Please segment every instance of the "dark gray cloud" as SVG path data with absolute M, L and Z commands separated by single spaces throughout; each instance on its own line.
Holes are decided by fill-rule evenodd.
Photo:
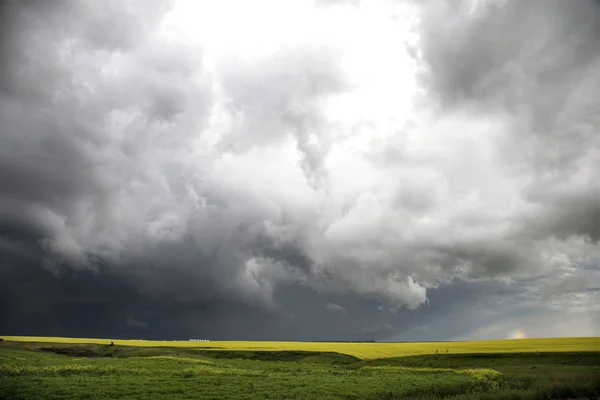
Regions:
M 486 107 L 488 101 L 498 101 L 502 107 L 526 107 L 540 116 L 554 117 L 556 111 L 564 106 L 566 99 L 561 97 L 575 88 L 571 87 L 590 77 L 590 68 L 597 63 L 599 52 L 595 44 L 600 34 L 599 7 L 597 2 L 589 0 L 579 0 L 569 4 L 559 1 L 540 1 L 522 2 L 510 1 L 464 2 L 437 1 L 429 2 L 424 8 L 421 30 L 422 54 L 428 68 L 427 84 L 450 103 L 457 104 L 463 101 L 475 101 Z
M 582 0 L 567 4 L 559 1 L 541 2 L 492 1 L 486 2 L 429 2 L 421 9 L 419 61 L 424 68 L 420 76 L 434 107 L 441 107 L 440 112 L 463 116 L 466 112 L 475 119 L 491 121 L 498 126 L 498 131 L 473 130 L 469 135 L 490 135 L 494 147 L 491 151 L 493 170 L 486 171 L 489 177 L 502 173 L 512 178 L 513 189 L 498 180 L 494 181 L 501 189 L 516 192 L 525 203 L 509 223 L 507 259 L 498 258 L 498 268 L 528 264 L 519 254 L 529 257 L 536 253 L 515 251 L 516 242 L 527 247 L 536 245 L 544 239 L 555 238 L 564 241 L 577 237 L 598 243 L 598 210 L 600 199 L 593 178 L 600 169 L 598 158 L 600 140 L 595 127 L 599 117 L 595 104 L 600 83 L 594 71 L 600 66 L 600 52 L 595 44 L 600 34 L 600 7 L 597 2 Z M 468 243 L 465 251 L 478 254 Z M 493 252 L 485 251 L 486 259 L 493 256 Z M 474 143 L 486 140 L 472 136 Z
M 359 7 L 297 9 L 295 17 L 316 28 L 338 23 L 339 34 L 324 35 L 295 31 L 291 15 L 278 22 L 248 11 L 256 29 L 243 33 L 219 29 L 211 36 L 177 19 L 178 2 L 150 1 L 139 3 L 80 1 L 1 2 L 0 83 L 0 216 L 1 332 L 58 335 L 337 340 L 476 337 L 504 335 L 510 323 L 481 331 L 478 320 L 457 324 L 463 308 L 485 322 L 494 317 L 523 322 L 524 314 L 538 313 L 540 324 L 568 308 L 578 327 L 594 309 L 598 285 L 598 252 L 600 196 L 594 182 L 600 168 L 597 103 L 599 54 L 594 44 L 599 34 L 600 7 L 595 2 L 481 2 L 477 4 L 439 1 L 405 5 L 420 18 L 414 27 L 418 40 L 393 39 L 404 5 L 381 2 L 359 11 Z M 419 89 L 406 95 L 407 121 L 401 116 L 398 91 L 408 91 L 415 73 Z M 357 22 L 371 28 L 362 40 L 347 40 Z M 198 13 L 220 13 L 200 2 L 187 4 Z M 484 309 L 500 303 L 502 310 L 491 316 Z M 412 69 L 406 45 L 421 69 Z M 586 326 L 587 332 L 598 332 L 597 320 Z M 399 86 L 397 74 L 407 75 Z
M 523 188 L 522 195 L 527 201 L 541 205 L 545 210 L 526 222 L 539 228 L 541 235 L 556 235 L 562 238 L 580 234 L 597 243 L 600 223 L 598 216 L 599 198 L 593 179 L 600 167 L 598 156 L 600 141 L 596 127 L 599 115 L 595 104 L 600 83 L 595 72 L 600 65 L 600 52 L 596 44 L 600 35 L 600 7 L 598 2 L 584 0 L 568 3 L 557 1 L 452 3 L 448 2 L 432 2 L 425 7 L 422 27 L 422 62 L 427 68 L 422 76 L 425 86 L 449 109 L 475 108 L 479 116 L 502 115 L 510 129 L 500 149 L 507 154 L 500 155 L 511 168 L 518 169 L 522 177 L 529 173 L 527 186 Z

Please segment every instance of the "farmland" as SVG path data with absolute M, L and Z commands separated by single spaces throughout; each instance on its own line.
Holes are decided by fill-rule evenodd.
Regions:
M 433 399 L 442 398 L 465 399 L 507 399 L 594 398 L 600 394 L 600 338 L 538 339 L 474 342 L 406 343 L 332 343 L 284 342 L 168 342 L 4 336 L 0 346 L 0 399 L 65 399 L 105 399 L 114 398 L 141 399 L 378 399 Z
M 321 352 L 334 352 L 351 355 L 363 359 L 369 359 L 433 354 L 438 350 L 445 353 L 446 349 L 452 354 L 489 353 L 564 352 L 578 352 L 595 350 L 600 351 L 600 338 L 594 337 L 507 340 L 478 341 L 464 342 L 430 342 L 416 343 L 412 342 L 396 343 L 358 343 L 336 342 L 280 342 L 258 341 L 229 341 L 225 342 L 215 341 L 206 342 L 178 341 L 115 340 L 109 339 L 19 336 L 3 336 L 4 340 L 24 342 L 53 343 L 84 344 L 106 344 L 112 341 L 115 345 L 143 347 L 185 347 L 236 350 L 272 351 L 291 350 Z

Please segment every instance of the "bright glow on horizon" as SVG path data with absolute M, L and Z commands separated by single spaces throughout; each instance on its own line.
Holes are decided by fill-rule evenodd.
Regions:
M 513 331 L 509 337 L 509 339 L 525 339 L 527 338 L 527 334 L 521 329 L 517 329 Z

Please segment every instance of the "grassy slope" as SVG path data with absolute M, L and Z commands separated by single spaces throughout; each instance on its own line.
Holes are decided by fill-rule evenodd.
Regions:
M 562 352 L 575 352 L 600 351 L 600 337 L 576 338 L 528 339 L 461 342 L 399 343 L 338 343 L 316 342 L 266 342 L 256 341 L 252 342 L 234 341 L 188 342 L 129 340 L 113 340 L 116 345 L 129 346 L 158 347 L 187 347 L 235 350 L 257 350 L 268 351 L 295 350 L 319 352 L 334 352 L 346 354 L 363 359 L 371 359 L 387 357 L 400 357 L 414 355 L 433 354 L 437 351 L 444 354 L 447 350 L 451 354 L 489 353 Z M 3 336 L 4 340 L 38 342 L 108 344 L 112 339 L 67 338 L 49 337 Z
M 434 354 L 405 356 L 409 352 L 405 348 L 403 357 L 358 359 L 349 355 L 332 353 L 332 347 L 342 346 L 366 351 L 372 344 L 317 343 L 328 352 L 304 352 L 296 350 L 292 344 L 286 343 L 294 351 L 211 350 L 186 346 L 172 347 L 108 346 L 103 339 L 100 344 L 43 343 L 6 341 L 0 344 L 0 399 L 68 398 L 77 399 L 137 398 L 262 399 L 266 398 L 291 399 L 398 399 L 403 398 L 508 399 L 594 398 L 600 394 L 600 353 L 593 347 L 586 347 L 580 352 L 565 352 L 566 342 L 554 350 L 559 352 L 539 354 L 530 348 L 529 353 L 485 352 L 490 347 L 477 345 L 483 342 L 455 343 L 476 350 L 480 354 Z M 412 349 L 422 351 L 424 344 L 416 344 Z M 580 339 L 575 339 L 571 346 L 582 346 Z M 244 346 L 268 347 L 259 342 Z M 194 343 L 203 348 L 207 343 Z M 505 351 L 509 343 L 503 342 Z
M 76 399 L 145 398 L 185 399 L 189 398 L 208 399 L 347 399 L 416 398 L 434 393 L 449 395 L 495 387 L 500 377 L 497 372 L 483 369 L 458 371 L 427 368 L 416 368 L 369 366 L 358 368 L 346 368 L 348 357 L 343 355 L 336 359 L 344 365 L 329 364 L 337 357 L 329 353 L 322 354 L 308 353 L 303 359 L 297 351 L 281 357 L 292 361 L 258 361 L 251 359 L 228 359 L 208 358 L 205 354 L 218 355 L 204 351 L 197 355 L 193 350 L 183 349 L 183 356 L 167 348 L 155 348 L 145 357 L 136 349 L 89 345 L 79 346 L 71 352 L 80 354 L 85 350 L 89 354 L 108 355 L 111 351 L 114 356 L 103 358 L 75 358 L 48 351 L 40 351 L 41 347 L 14 346 L 5 342 L 0 348 L 0 398 L 12 399 L 67 398 Z M 72 351 L 67 347 L 55 346 L 54 351 Z M 251 352 L 237 355 L 254 358 Z

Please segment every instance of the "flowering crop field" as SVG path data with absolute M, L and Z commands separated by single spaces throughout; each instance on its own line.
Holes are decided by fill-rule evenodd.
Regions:
M 358 343 L 336 342 L 284 342 L 262 341 L 157 341 L 80 338 L 44 337 L 20 336 L 4 336 L 4 340 L 45 343 L 94 344 L 107 344 L 112 341 L 115 345 L 153 347 L 184 347 L 225 350 L 290 351 L 336 352 L 349 355 L 363 359 L 372 359 L 388 357 L 400 357 L 430 354 L 446 354 L 446 350 L 451 354 L 495 353 L 562 352 L 577 352 L 600 351 L 600 337 L 562 338 L 540 339 L 523 339 L 461 342 L 415 342 L 393 343 Z

